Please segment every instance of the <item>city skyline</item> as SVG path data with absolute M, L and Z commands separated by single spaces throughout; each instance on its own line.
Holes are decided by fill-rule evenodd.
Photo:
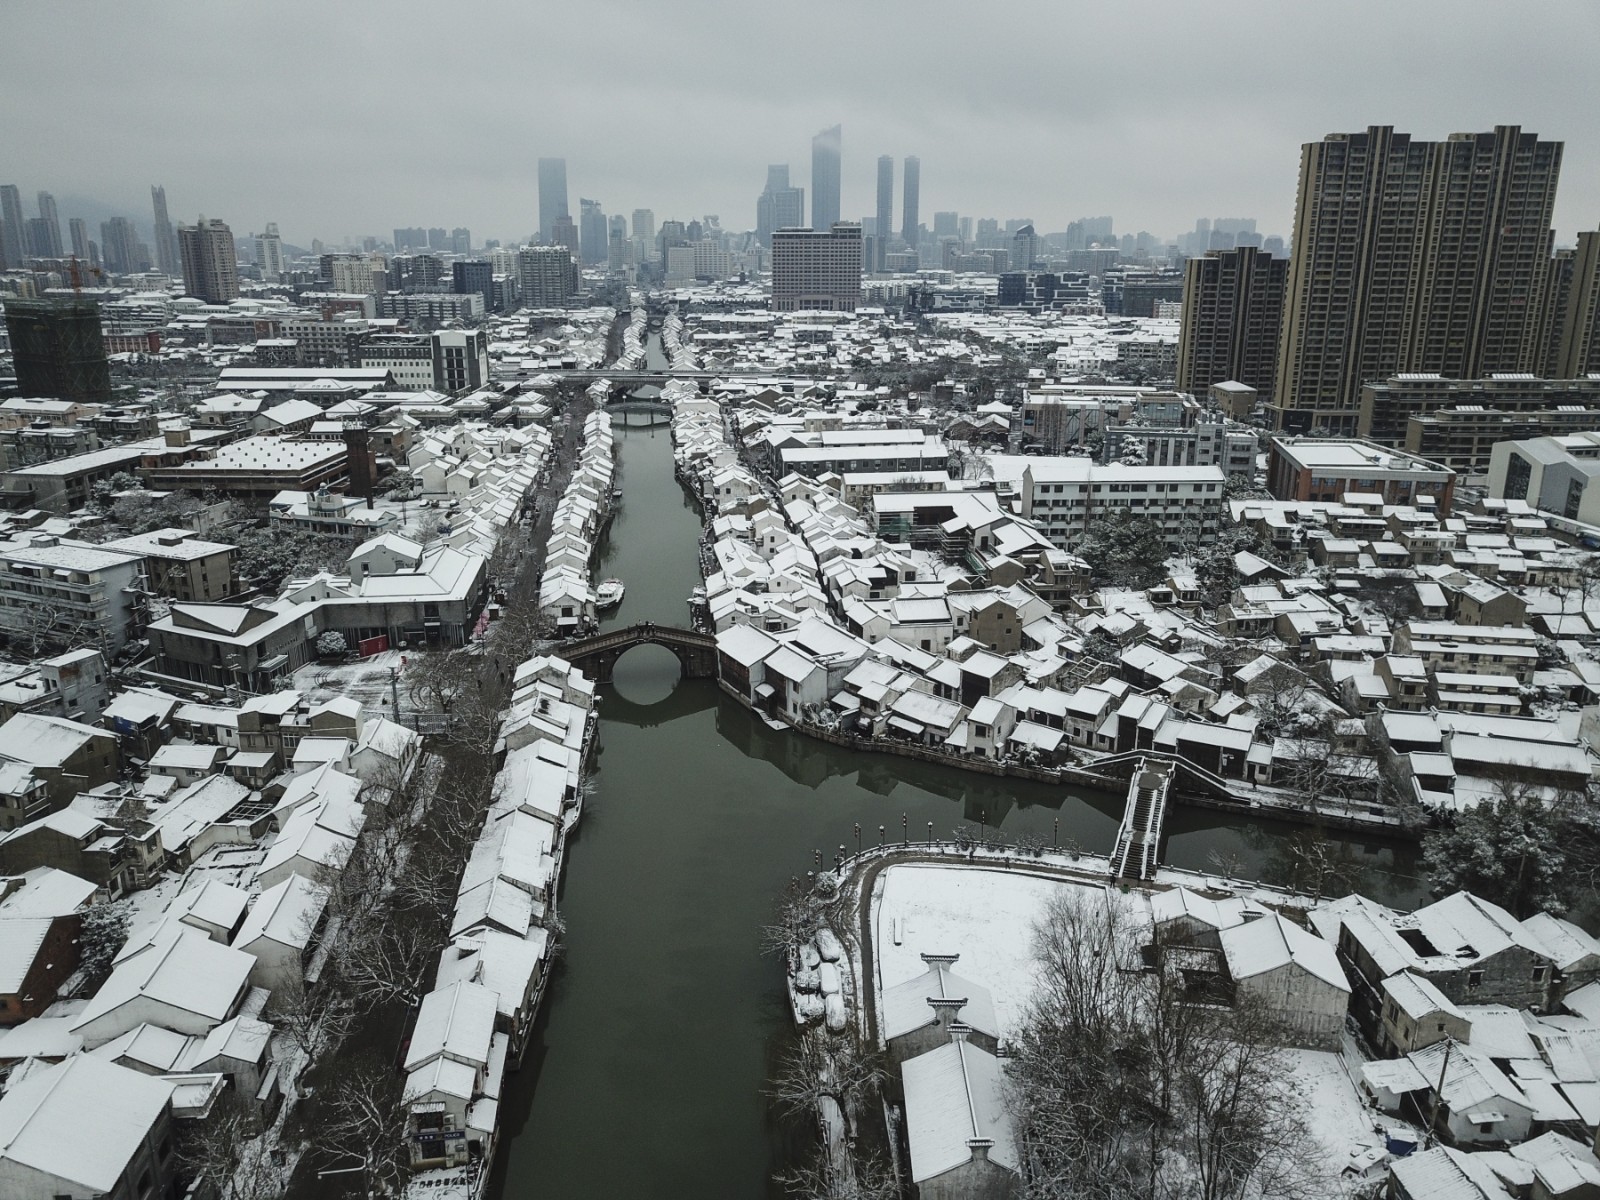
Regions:
M 494 66 L 525 50 L 539 14 L 495 7 L 482 66 L 400 122 L 382 121 L 357 97 L 332 121 L 296 113 L 317 101 L 299 82 L 325 68 L 351 39 L 381 50 L 406 22 L 371 22 L 364 13 L 320 10 L 315 22 L 296 22 L 291 4 L 271 71 L 221 51 L 250 33 L 244 13 L 221 12 L 197 35 L 215 50 L 198 66 L 165 33 L 128 13 L 109 11 L 81 31 L 87 77 L 117 82 L 44 95 L 48 67 L 0 48 L 0 91 L 39 133 L 12 149 L 5 172 L 29 200 L 41 189 L 54 193 L 63 219 L 126 216 L 148 229 L 150 183 L 160 180 L 182 212 L 219 212 L 243 235 L 274 220 L 293 245 L 445 220 L 509 241 L 537 229 L 537 158 L 567 158 L 573 195 L 593 196 L 611 213 L 646 207 L 684 221 L 716 212 L 728 228 L 750 227 L 766 164 L 787 161 L 810 192 L 809 138 L 835 123 L 845 126 L 840 217 L 852 221 L 874 213 L 876 156 L 925 158 L 922 208 L 1001 218 L 1031 215 L 1042 235 L 1088 213 L 1113 213 L 1119 233 L 1145 229 L 1169 239 L 1205 213 L 1252 213 L 1268 233 L 1291 228 L 1298 147 L 1335 131 L 1386 123 L 1429 139 L 1511 123 L 1568 145 L 1554 226 L 1563 245 L 1600 224 L 1600 141 L 1587 118 L 1600 89 L 1580 60 L 1586 32 L 1600 33 L 1600 14 L 1582 4 L 1546 5 L 1511 25 L 1500 11 L 1477 5 L 1356 6 L 1386 29 L 1385 39 L 1345 45 L 1341 55 L 1294 54 L 1295 40 L 1322 36 L 1310 20 L 1263 5 L 1142 9 L 1139 25 L 1112 13 L 1014 5 L 1020 19 L 1039 33 L 1001 54 L 968 49 L 955 92 L 916 55 L 872 56 L 873 45 L 899 44 L 906 34 L 897 14 L 851 9 L 858 36 L 830 40 L 827 21 L 812 29 L 763 25 L 758 37 L 784 40 L 786 54 L 688 87 L 672 77 L 673 49 L 734 11 L 717 3 L 626 16 L 642 36 L 617 44 L 603 103 L 568 57 L 535 46 L 528 91 L 491 103 L 504 90 Z M 1243 29 L 1260 51 L 1247 71 L 1186 74 L 1181 105 L 1172 89 L 1127 87 L 1127 58 L 1075 64 L 1079 86 L 1063 90 L 1044 65 L 1064 36 L 1183 48 L 1188 57 L 1233 51 Z M 117 139 L 104 115 L 116 106 L 157 112 L 202 96 L 219 121 L 256 103 L 263 86 L 279 94 L 287 126 L 311 131 L 279 142 L 195 137 L 178 122 L 156 123 L 137 140 Z M 679 86 L 689 104 L 703 97 L 721 115 L 715 137 L 698 139 L 692 154 L 641 117 Z M 50 37 L 54 8 L 14 12 L 12 48 Z M 1507 36 L 1540 45 L 1538 70 L 1507 65 Z M 824 99 L 796 82 L 820 68 L 839 84 Z M 364 129 L 360 170 L 351 171 L 349 128 Z M 130 74 L 115 65 L 135 59 L 155 68 Z M 181 53 L 192 71 L 169 72 Z

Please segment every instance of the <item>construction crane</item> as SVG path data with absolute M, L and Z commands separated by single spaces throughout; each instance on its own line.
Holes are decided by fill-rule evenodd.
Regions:
M 82 276 L 86 271 L 96 277 L 99 282 L 103 283 L 105 276 L 104 270 L 97 265 L 82 265 L 75 254 L 69 259 L 68 270 L 68 278 L 75 293 L 81 295 L 83 285 Z

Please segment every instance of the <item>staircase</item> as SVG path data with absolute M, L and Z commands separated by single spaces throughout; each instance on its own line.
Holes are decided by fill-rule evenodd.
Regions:
M 1166 812 L 1173 768 L 1171 763 L 1141 758 L 1132 773 L 1125 806 L 1110 864 L 1110 872 L 1113 879 L 1152 880 L 1159 864 L 1159 850 Z

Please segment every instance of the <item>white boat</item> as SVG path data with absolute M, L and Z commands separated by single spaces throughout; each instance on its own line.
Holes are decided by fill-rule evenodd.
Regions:
M 597 607 L 601 609 L 611 608 L 621 603 L 625 592 L 625 587 L 621 580 L 613 578 L 605 580 L 599 584 L 596 590 L 596 599 Z

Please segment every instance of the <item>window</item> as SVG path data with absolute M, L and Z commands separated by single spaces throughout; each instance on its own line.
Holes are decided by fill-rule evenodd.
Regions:
M 1483 970 L 1474 970 L 1468 972 L 1467 985 L 1470 989 L 1476 989 L 1482 985 L 1484 974 Z
M 1545 981 L 1546 969 L 1544 966 L 1537 966 L 1532 969 L 1531 977 L 1533 983 L 1542 983 Z

